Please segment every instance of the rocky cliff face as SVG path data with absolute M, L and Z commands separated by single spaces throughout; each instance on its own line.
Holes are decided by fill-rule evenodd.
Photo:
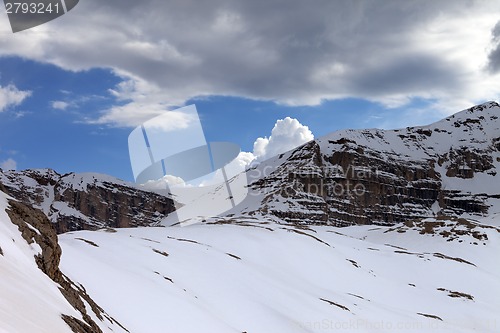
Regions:
M 264 216 L 295 224 L 322 224 L 343 226 L 355 224 L 393 224 L 414 219 L 440 216 L 469 217 L 500 213 L 500 174 L 500 107 L 498 103 L 490 102 L 463 111 L 431 125 L 397 130 L 346 130 L 333 133 L 263 162 L 239 177 L 247 177 L 250 185 L 248 199 L 227 214 L 231 216 Z M 171 199 L 110 177 L 93 174 L 59 174 L 51 170 L 28 170 L 20 172 L 0 172 L 0 181 L 12 196 L 42 210 L 55 225 L 58 232 L 109 227 L 157 226 L 176 207 Z M 205 205 L 218 196 L 208 193 L 199 200 L 208 200 Z M 196 200 L 193 205 L 201 204 Z
M 349 130 L 337 132 L 306 144 L 294 150 L 271 159 L 248 171 L 247 176 L 251 184 L 251 199 L 244 204 L 243 213 L 252 215 L 271 214 L 290 223 L 345 225 L 358 224 L 392 224 L 418 218 L 446 215 L 452 216 L 493 214 L 500 212 L 500 174 L 500 106 L 493 101 L 461 112 L 429 126 L 388 131 L 380 130 Z
M 42 170 L 28 170 L 19 172 L 11 171 L 0 172 L 0 182 L 4 185 L 6 192 L 17 199 L 42 210 L 54 225 L 58 233 L 79 230 L 92 230 L 107 227 L 129 227 L 157 225 L 162 219 L 175 209 L 173 200 L 164 196 L 144 190 L 111 177 L 95 174 L 71 174 L 61 175 L 52 170 L 44 169 Z

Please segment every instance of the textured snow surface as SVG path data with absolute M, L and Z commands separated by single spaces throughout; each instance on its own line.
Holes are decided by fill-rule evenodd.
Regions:
M 363 332 L 497 332 L 500 328 L 500 267 L 498 260 L 500 233 L 494 228 L 476 226 L 472 229 L 487 236 L 480 241 L 468 234 L 460 235 L 451 240 L 438 232 L 463 229 L 452 220 L 432 234 L 421 234 L 422 228 L 357 226 L 346 228 L 320 227 L 297 229 L 272 223 L 239 220 L 239 224 L 197 224 L 186 227 L 144 228 L 70 233 L 61 235 L 60 240 L 63 249 L 62 270 L 73 279 L 84 285 L 91 296 L 112 316 L 133 332 L 212 332 L 216 333 L 267 332 L 277 333 L 350 331 Z
M 23 238 L 18 230 L 16 225 L 12 224 L 5 210 L 7 206 L 7 196 L 0 191 L 0 247 L 4 255 L 0 255 L 0 333 L 25 333 L 34 332 L 47 333 L 72 332 L 70 328 L 61 318 L 62 313 L 81 319 L 81 315 L 72 308 L 57 288 L 56 284 L 37 267 L 33 256 L 39 253 L 40 249 L 38 245 L 29 245 Z
M 129 187 L 136 187 L 136 185 L 132 183 L 125 182 L 114 177 L 102 174 L 96 173 L 79 173 L 81 174 L 70 173 L 61 177 L 62 179 L 63 186 L 70 187 L 76 190 L 86 191 L 88 185 L 105 186 L 106 183 L 116 184 Z

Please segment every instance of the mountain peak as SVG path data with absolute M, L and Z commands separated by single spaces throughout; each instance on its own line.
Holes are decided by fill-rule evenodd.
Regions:
M 477 105 L 454 114 L 436 123 L 429 125 L 430 126 L 441 124 L 446 121 L 447 122 L 453 122 L 455 127 L 460 127 L 460 125 L 466 125 L 476 123 L 487 123 L 492 121 L 498 123 L 498 119 L 500 115 L 500 104 L 494 101 L 490 101 L 485 103 Z
M 418 218 L 434 217 L 444 215 L 456 217 L 465 216 L 481 216 L 500 213 L 500 199 L 497 186 L 500 175 L 500 105 L 496 102 L 488 102 L 462 111 L 430 125 L 394 130 L 369 129 L 365 130 L 342 130 L 315 140 L 316 145 L 307 144 L 262 164 L 259 172 L 250 172 L 265 175 L 252 183 L 253 203 L 244 210 L 248 213 L 270 213 L 291 223 L 348 225 L 353 224 L 391 224 Z M 311 160 L 312 152 L 316 157 Z

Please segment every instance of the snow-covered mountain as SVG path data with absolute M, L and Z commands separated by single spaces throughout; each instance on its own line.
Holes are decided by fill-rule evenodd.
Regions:
M 249 183 L 247 198 L 224 216 L 265 216 L 281 222 L 296 224 L 320 224 L 343 226 L 357 224 L 392 224 L 416 218 L 443 216 L 476 218 L 487 215 L 500 214 L 500 196 L 497 189 L 500 179 L 500 106 L 495 102 L 489 102 L 463 111 L 428 126 L 407 128 L 400 130 L 348 130 L 338 131 L 270 159 L 234 178 L 232 182 Z M 59 174 L 51 170 L 28 170 L 24 171 L 0 171 L 0 181 L 11 195 L 42 210 L 56 226 L 58 232 L 109 227 L 129 227 L 149 225 L 170 225 L 172 220 L 166 217 L 176 209 L 172 197 L 161 192 L 121 181 L 112 177 L 95 174 Z M 228 200 L 224 186 L 201 189 L 183 189 L 189 192 L 190 201 L 183 203 L 181 197 L 174 198 L 185 205 L 182 216 L 191 211 L 195 218 L 200 207 L 211 206 L 218 200 Z
M 418 218 L 441 216 L 467 216 L 475 218 L 500 213 L 500 105 L 495 102 L 489 102 L 463 111 L 428 126 L 407 128 L 400 130 L 342 130 L 310 142 L 296 149 L 273 158 L 248 171 L 246 175 L 250 184 L 250 194 L 245 202 L 231 213 L 237 215 L 271 215 L 293 224 L 322 224 L 342 226 L 356 224 L 392 224 Z
M 154 227 L 167 224 L 175 203 L 169 197 L 102 175 L 60 175 L 50 170 L 34 170 L 0 173 L 0 332 L 121 332 L 140 333 L 173 332 L 290 333 L 347 331 L 370 332 L 497 332 L 500 328 L 500 268 L 496 256 L 500 249 L 500 122 L 500 106 L 491 102 L 464 111 L 429 126 L 390 131 L 370 130 L 336 132 L 264 162 L 237 176 L 246 178 L 250 184 L 247 198 L 234 209 L 222 215 L 197 217 L 195 206 L 209 205 L 224 198 L 218 187 L 199 189 L 195 200 L 184 202 L 183 211 L 193 210 L 193 223 L 165 227 Z
M 5 191 L 15 198 L 43 211 L 54 224 L 58 233 L 76 230 L 93 230 L 106 227 L 129 227 L 158 225 L 165 217 L 175 209 L 173 200 L 165 196 L 154 193 L 136 185 L 122 181 L 113 177 L 92 173 L 78 174 L 72 173 L 61 175 L 51 169 L 40 169 L 36 170 L 16 171 L 0 171 L 0 184 L 4 185 Z

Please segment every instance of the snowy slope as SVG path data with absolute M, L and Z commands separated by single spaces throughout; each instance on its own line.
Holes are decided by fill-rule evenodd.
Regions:
M 213 220 L 211 224 L 199 224 L 186 227 L 123 229 L 97 232 L 81 231 L 62 235 L 60 240 L 63 251 L 61 267 L 71 278 L 83 283 L 94 299 L 108 310 L 110 314 L 133 332 L 177 332 L 252 333 L 269 332 L 278 333 L 347 331 L 372 332 L 404 331 L 427 332 L 498 332 L 500 305 L 500 268 L 494 255 L 500 250 L 500 230 L 466 221 L 433 221 L 390 227 L 357 226 L 343 228 L 322 226 L 300 229 L 254 220 Z
M 0 191 L 0 333 L 7 333 L 69 333 L 74 331 L 67 323 L 68 319 L 74 324 L 84 327 L 90 328 L 81 311 L 88 315 L 93 324 L 97 323 L 96 328 L 91 332 L 125 332 L 125 329 L 102 310 L 89 303 L 91 299 L 79 298 L 83 294 L 75 290 L 69 293 L 67 288 L 75 288 L 67 278 L 63 277 L 65 285 L 56 282 L 43 272 L 35 260 L 35 256 L 45 256 L 41 247 L 36 241 L 29 244 L 9 216 L 6 211 L 11 209 L 7 201 L 13 199 Z M 45 232 L 26 222 L 27 227 L 39 235 Z M 69 298 L 75 303 L 70 304 Z M 58 268 L 52 266 L 53 270 Z
M 48 333 L 61 332 L 72 332 L 70 328 L 60 317 L 64 313 L 81 319 L 80 314 L 70 306 L 58 289 L 55 283 L 38 268 L 34 260 L 34 255 L 41 251 L 39 247 L 30 245 L 25 241 L 15 225 L 11 223 L 9 218 L 5 211 L 8 206 L 6 196 L 3 192 L 0 192 L 0 287 L 0 332 L 7 333 L 44 332 Z

